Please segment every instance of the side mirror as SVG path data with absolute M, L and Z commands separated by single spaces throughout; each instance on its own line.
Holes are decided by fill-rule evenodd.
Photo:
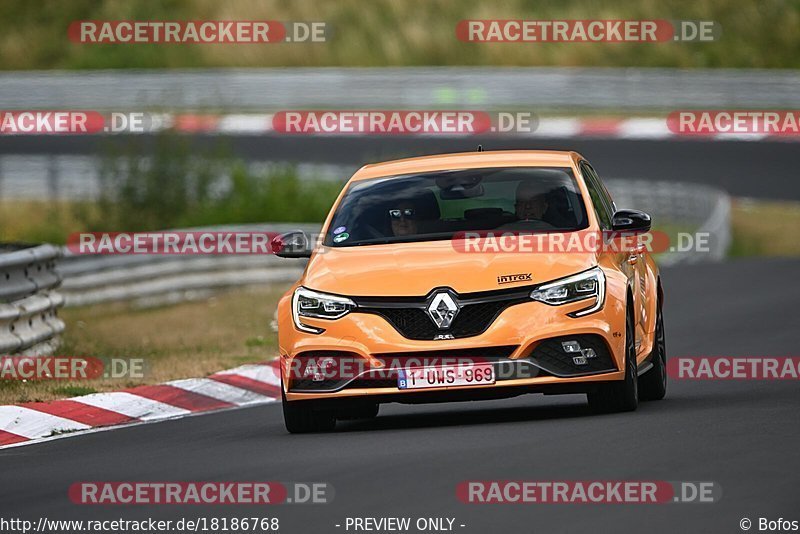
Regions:
M 612 222 L 612 230 L 616 232 L 641 233 L 648 232 L 651 227 L 651 217 L 646 213 L 636 210 L 624 209 L 626 210 L 619 210 L 613 215 Z
M 295 230 L 279 235 L 272 239 L 271 243 L 271 247 L 276 256 L 286 258 L 310 258 L 313 246 L 310 242 L 310 237 L 303 231 L 299 230 Z

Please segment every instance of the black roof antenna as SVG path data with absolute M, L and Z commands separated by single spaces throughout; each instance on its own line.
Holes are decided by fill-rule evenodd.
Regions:
M 482 145 L 479 144 L 477 148 L 477 152 L 483 152 L 483 148 Z

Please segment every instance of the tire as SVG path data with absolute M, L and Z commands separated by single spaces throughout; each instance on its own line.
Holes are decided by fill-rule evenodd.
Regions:
M 641 400 L 646 401 L 661 400 L 666 396 L 667 384 L 666 352 L 665 333 L 662 312 L 660 302 L 657 308 L 657 312 L 655 338 L 653 352 L 651 360 L 653 367 L 640 378 L 639 394 Z
M 304 433 L 325 432 L 332 431 L 335 427 L 336 423 L 336 419 L 333 413 L 319 410 L 318 405 L 315 401 L 300 401 L 288 402 L 282 389 L 282 404 L 285 427 L 289 433 Z
M 623 412 L 634 411 L 638 408 L 638 373 L 635 350 L 635 339 L 633 318 L 630 313 L 627 313 L 626 323 L 625 366 L 626 371 L 624 380 L 601 384 L 597 390 L 586 394 L 591 410 L 600 413 Z

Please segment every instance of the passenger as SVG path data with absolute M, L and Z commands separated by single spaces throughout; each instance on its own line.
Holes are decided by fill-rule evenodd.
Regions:
M 519 221 L 529 221 L 533 220 L 542 221 L 545 214 L 549 206 L 547 198 L 547 188 L 541 184 L 530 181 L 524 181 L 518 185 L 516 193 L 515 212 Z

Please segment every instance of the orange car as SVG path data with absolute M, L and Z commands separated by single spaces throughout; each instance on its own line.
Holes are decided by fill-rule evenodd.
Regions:
M 375 417 L 382 402 L 418 403 L 503 398 L 534 392 L 549 394 L 586 393 L 591 407 L 603 411 L 634 411 L 639 400 L 662 399 L 666 390 L 665 338 L 661 312 L 663 297 L 659 272 L 647 248 L 651 217 L 637 210 L 619 210 L 590 164 L 576 152 L 538 151 L 495 151 L 428 156 L 363 166 L 348 182 L 328 215 L 316 244 L 302 231 L 281 235 L 275 243 L 279 257 L 310 257 L 302 278 L 279 300 L 278 315 L 284 419 L 288 432 L 326 431 L 335 428 L 336 420 Z

